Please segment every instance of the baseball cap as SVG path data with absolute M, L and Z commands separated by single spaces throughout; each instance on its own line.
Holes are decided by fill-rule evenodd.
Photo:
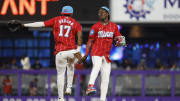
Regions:
M 109 7 L 108 9 L 106 6 L 102 6 L 101 8 L 105 10 L 109 13 L 110 13 Z
M 61 14 L 72 14 L 73 12 L 73 8 L 70 6 L 64 6 L 62 9 Z

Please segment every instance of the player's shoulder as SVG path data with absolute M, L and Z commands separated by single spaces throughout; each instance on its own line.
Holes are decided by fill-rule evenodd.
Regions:
M 55 17 L 50 18 L 56 20 L 57 20 L 61 17 L 59 16 L 55 16 Z
M 97 22 L 91 26 L 93 27 L 91 28 L 96 28 L 97 27 L 101 24 L 99 20 L 98 22 Z
M 68 20 L 69 19 L 75 22 L 79 22 L 77 20 L 72 17 L 68 16 Z
M 56 16 L 52 18 L 57 19 L 61 17 L 62 16 Z
M 76 20 L 74 20 L 76 24 L 82 25 Z
M 99 21 L 97 22 L 93 25 L 97 26 L 101 24 L 101 22 Z
M 113 25 L 115 29 L 117 27 L 119 26 L 115 23 L 111 21 L 109 21 L 109 22 L 112 27 Z
M 67 17 L 65 16 L 57 16 L 53 18 L 57 19 L 63 19 Z
M 108 22 L 113 25 L 117 25 L 117 24 L 111 21 Z
M 69 17 L 71 20 L 72 21 L 77 24 L 82 25 L 77 21 L 79 20 L 74 19 L 76 18 Z

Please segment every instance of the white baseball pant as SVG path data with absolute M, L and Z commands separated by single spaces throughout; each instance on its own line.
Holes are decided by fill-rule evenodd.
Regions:
M 92 59 L 93 67 L 91 72 L 89 84 L 94 84 L 100 70 L 101 72 L 101 78 L 100 93 L 100 100 L 105 101 L 106 99 L 107 92 L 108 88 L 109 81 L 111 69 L 111 63 L 108 63 L 105 58 L 104 56 L 92 56 Z
M 67 67 L 67 87 L 72 87 L 73 80 L 74 74 L 74 62 L 72 62 L 69 60 L 74 58 L 74 53 L 78 52 L 75 50 L 69 50 L 67 51 L 62 51 L 56 54 L 56 58 L 55 62 L 56 62 L 57 75 L 57 79 L 58 93 L 59 98 L 64 99 L 64 83 L 66 67 Z

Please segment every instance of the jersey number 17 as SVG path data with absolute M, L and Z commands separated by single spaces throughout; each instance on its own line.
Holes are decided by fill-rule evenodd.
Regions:
M 64 29 L 67 29 L 66 34 L 65 32 L 64 37 L 69 37 L 70 29 L 71 31 L 71 26 L 65 25 L 60 25 L 60 31 L 59 36 L 62 37 L 63 37 L 63 33 Z

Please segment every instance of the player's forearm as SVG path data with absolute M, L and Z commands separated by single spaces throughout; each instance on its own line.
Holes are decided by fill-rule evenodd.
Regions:
M 45 27 L 44 22 L 33 22 L 35 23 L 31 23 L 23 24 L 24 27 L 44 27 L 44 25 Z
M 85 55 L 88 56 L 88 54 L 90 50 L 91 46 L 93 42 L 93 39 L 89 39 L 87 44 L 86 49 Z
M 79 31 L 77 34 L 78 37 L 77 44 L 78 45 L 77 50 L 80 51 L 81 50 L 82 40 L 82 31 Z
M 89 50 L 89 48 L 86 48 L 85 56 L 88 56 Z
M 77 43 L 79 47 L 80 46 L 82 45 L 82 31 L 80 31 L 77 33 L 78 39 Z

